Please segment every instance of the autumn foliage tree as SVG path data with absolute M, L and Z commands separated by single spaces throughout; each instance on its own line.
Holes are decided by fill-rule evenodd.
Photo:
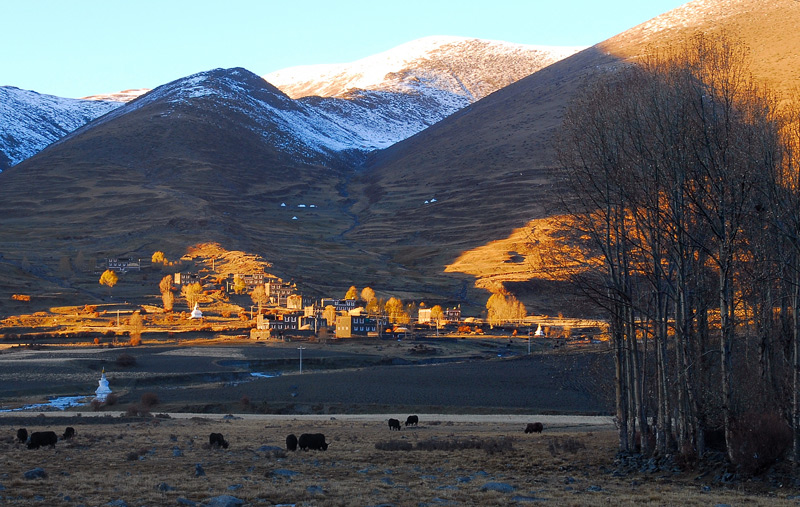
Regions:
M 108 287 L 109 291 L 118 283 L 119 278 L 115 271 L 107 269 L 101 274 L 100 280 L 99 278 L 99 283 Z
M 184 285 L 181 290 L 181 295 L 186 299 L 189 309 L 192 309 L 199 300 L 202 294 L 202 286 L 198 282 Z
M 131 346 L 138 346 L 141 342 L 141 337 L 144 326 L 143 318 L 140 311 L 134 311 L 129 320 L 128 325 L 130 338 L 130 342 Z
M 436 305 L 431 308 L 430 319 L 436 322 L 437 328 L 439 325 L 439 323 L 444 316 L 443 308 L 440 305 Z
M 509 322 L 520 321 L 528 315 L 525 306 L 515 297 L 511 295 L 496 294 L 492 294 L 487 301 L 486 305 L 487 311 L 487 319 L 490 325 L 497 325 Z
M 335 307 L 331 305 L 327 305 L 323 310 L 322 317 L 326 320 L 328 328 L 329 327 L 335 326 L 337 313 Z
M 375 292 L 372 288 L 368 287 L 364 287 L 366 288 L 363 288 L 360 294 L 362 300 L 363 300 L 368 303 L 376 298 L 376 296 Z
M 240 294 L 244 293 L 247 287 L 246 283 L 240 275 L 235 275 L 234 278 L 234 291 L 236 294 Z
M 168 264 L 168 260 L 165 256 L 164 252 L 160 251 L 155 251 L 151 257 L 151 263 L 154 265 L 164 265 Z
M 344 299 L 348 300 L 352 300 L 357 299 L 358 295 L 358 291 L 356 287 L 355 286 L 351 286 L 346 293 L 345 297 Z
M 259 285 L 255 287 L 250 296 L 254 304 L 258 305 L 260 312 L 263 305 L 264 305 L 269 301 L 269 297 L 267 296 L 265 287 L 263 284 L 259 284 Z
M 403 304 L 401 300 L 395 297 L 390 297 L 386 302 L 385 307 L 385 311 L 388 317 L 390 322 L 395 323 L 401 320 L 401 315 L 405 313 L 403 309 Z
M 174 307 L 174 296 L 172 283 L 174 278 L 170 275 L 166 275 L 168 276 L 163 277 L 159 284 L 159 287 L 162 299 L 164 311 L 167 312 L 171 312 Z

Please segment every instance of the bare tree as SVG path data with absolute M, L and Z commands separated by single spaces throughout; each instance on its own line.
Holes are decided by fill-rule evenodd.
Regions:
M 684 45 L 652 54 L 638 64 L 601 77 L 585 87 L 566 114 L 559 156 L 568 173 L 575 199 L 569 203 L 577 231 L 589 239 L 602 269 L 584 277 L 581 284 L 609 314 L 616 369 L 617 417 L 620 428 L 620 448 L 626 450 L 638 445 L 648 451 L 648 415 L 652 409 L 643 393 L 656 392 L 656 445 L 663 453 L 675 440 L 682 449 L 693 448 L 702 454 L 710 395 L 720 411 L 730 456 L 733 424 L 737 408 L 733 349 L 740 326 L 737 310 L 749 303 L 766 315 L 773 302 L 744 289 L 756 279 L 775 278 L 768 253 L 748 247 L 759 233 L 751 211 L 765 175 L 775 172 L 781 152 L 773 101 L 748 78 L 746 47 L 723 36 L 697 36 Z M 708 315 L 712 307 L 719 311 L 718 382 L 701 386 L 697 383 L 706 382 L 710 327 Z M 649 371 L 647 344 L 653 338 L 655 366 Z

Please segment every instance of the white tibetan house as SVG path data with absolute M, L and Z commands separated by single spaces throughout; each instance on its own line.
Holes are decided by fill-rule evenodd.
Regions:
M 537 336 L 544 336 L 545 334 L 542 328 L 541 324 L 539 324 L 537 330 L 536 330 L 534 335 Z
M 199 303 L 195 303 L 194 309 L 192 311 L 190 317 L 190 319 L 202 319 L 203 315 L 200 309 L 199 308 Z

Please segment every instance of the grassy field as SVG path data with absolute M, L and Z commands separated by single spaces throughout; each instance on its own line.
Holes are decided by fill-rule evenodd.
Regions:
M 259 343 L 246 340 L 196 340 L 115 348 L 84 346 L 4 349 L 0 355 L 0 406 L 9 407 L 48 399 L 48 395 L 92 395 L 103 367 L 118 401 L 97 411 L 86 405 L 65 411 L 0 412 L 0 505 L 101 505 L 120 500 L 130 505 L 198 504 L 222 495 L 234 496 L 249 505 L 507 505 L 546 502 L 568 505 L 620 504 L 679 505 L 789 505 L 800 491 L 790 488 L 786 473 L 725 482 L 720 479 L 728 470 L 722 460 L 712 460 L 696 469 L 680 470 L 670 457 L 653 470 L 647 460 L 625 464 L 616 458 L 616 433 L 611 416 L 611 362 L 604 345 L 551 349 L 551 340 L 536 340 L 528 357 L 526 339 L 480 338 L 417 341 L 369 340 L 338 343 L 286 342 Z M 69 425 L 78 431 L 75 440 L 58 442 L 55 448 L 30 450 L 15 441 L 16 429 L 63 431 Z M 323 432 L 330 446 L 327 451 L 285 452 L 286 435 Z M 420 425 L 390 432 L 387 421 L 390 416 L 404 421 L 408 414 L 420 414 Z M 230 444 L 226 450 L 208 448 L 210 432 L 221 432 Z M 523 434 L 526 422 L 543 422 L 543 434 Z M 26 480 L 24 473 L 39 467 L 47 477 Z M 117 360 L 122 353 L 135 358 L 134 365 L 121 366 Z M 304 373 L 299 373 L 298 346 L 304 346 Z M 280 374 L 270 378 L 251 375 L 270 372 Z M 131 416 L 135 411 L 153 414 L 148 417 Z M 195 475 L 198 464 L 206 475 Z
M 531 355 L 527 354 L 527 338 L 434 338 L 419 341 L 393 340 L 339 340 L 323 343 L 308 341 L 269 342 L 235 339 L 178 339 L 132 347 L 99 347 L 89 343 L 73 347 L 45 346 L 38 350 L 25 347 L 7 348 L 0 353 L 0 408 L 14 408 L 29 404 L 46 402 L 51 396 L 92 396 L 104 368 L 112 390 L 120 397 L 116 405 L 107 409 L 122 410 L 138 403 L 144 393 L 155 393 L 161 404 L 154 410 L 186 412 L 238 412 L 280 414 L 343 413 L 380 413 L 401 408 L 419 412 L 480 413 L 556 413 L 607 414 L 611 412 L 611 358 L 604 344 L 574 349 L 552 349 L 553 340 L 531 340 Z M 303 347 L 304 372 L 299 373 L 299 346 Z M 122 364 L 119 357 L 129 357 L 132 361 Z
M 310 419 L 297 416 L 267 417 L 214 416 L 183 418 L 57 417 L 0 418 L 2 461 L 0 500 L 7 505 L 101 505 L 121 500 L 127 505 L 167 505 L 200 503 L 227 494 L 252 505 L 510 505 L 542 502 L 560 505 L 795 505 L 787 497 L 797 492 L 750 483 L 727 487 L 713 483 L 712 475 L 695 481 L 696 472 L 614 474 L 615 434 L 608 426 L 546 423 L 543 434 L 524 434 L 522 422 L 495 422 L 476 416 L 471 420 L 422 415 L 418 426 L 390 432 L 384 416 L 351 419 L 343 416 Z M 61 433 L 68 423 L 78 431 L 73 441 L 60 441 L 55 448 L 29 450 L 13 441 L 16 428 L 25 424 L 29 431 L 51 429 Z M 327 451 L 285 452 L 285 435 L 321 431 L 330 445 Z M 227 449 L 211 449 L 208 444 L 209 432 L 221 432 L 230 445 Z M 25 479 L 24 473 L 40 466 L 47 474 L 45 478 Z

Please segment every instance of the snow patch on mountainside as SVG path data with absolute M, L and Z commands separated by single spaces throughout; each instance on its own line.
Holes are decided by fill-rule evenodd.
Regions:
M 375 90 L 417 94 L 422 88 L 439 90 L 466 97 L 475 101 L 544 67 L 580 51 L 583 47 L 561 47 L 525 45 L 471 38 L 446 36 L 433 36 L 412 41 L 389 50 L 351 63 L 301 66 L 280 70 L 264 76 L 266 80 L 294 98 L 309 96 L 336 97 L 345 98 L 348 92 L 355 90 Z
M 137 89 L 130 89 L 117 92 L 103 94 L 99 94 L 83 97 L 82 100 L 106 101 L 125 102 L 129 102 L 150 91 L 150 89 L 142 88 Z
M 0 87 L 0 170 L 6 169 L 33 155 L 61 137 L 92 120 L 121 106 L 121 102 L 92 101 L 52 96 L 8 86 Z

